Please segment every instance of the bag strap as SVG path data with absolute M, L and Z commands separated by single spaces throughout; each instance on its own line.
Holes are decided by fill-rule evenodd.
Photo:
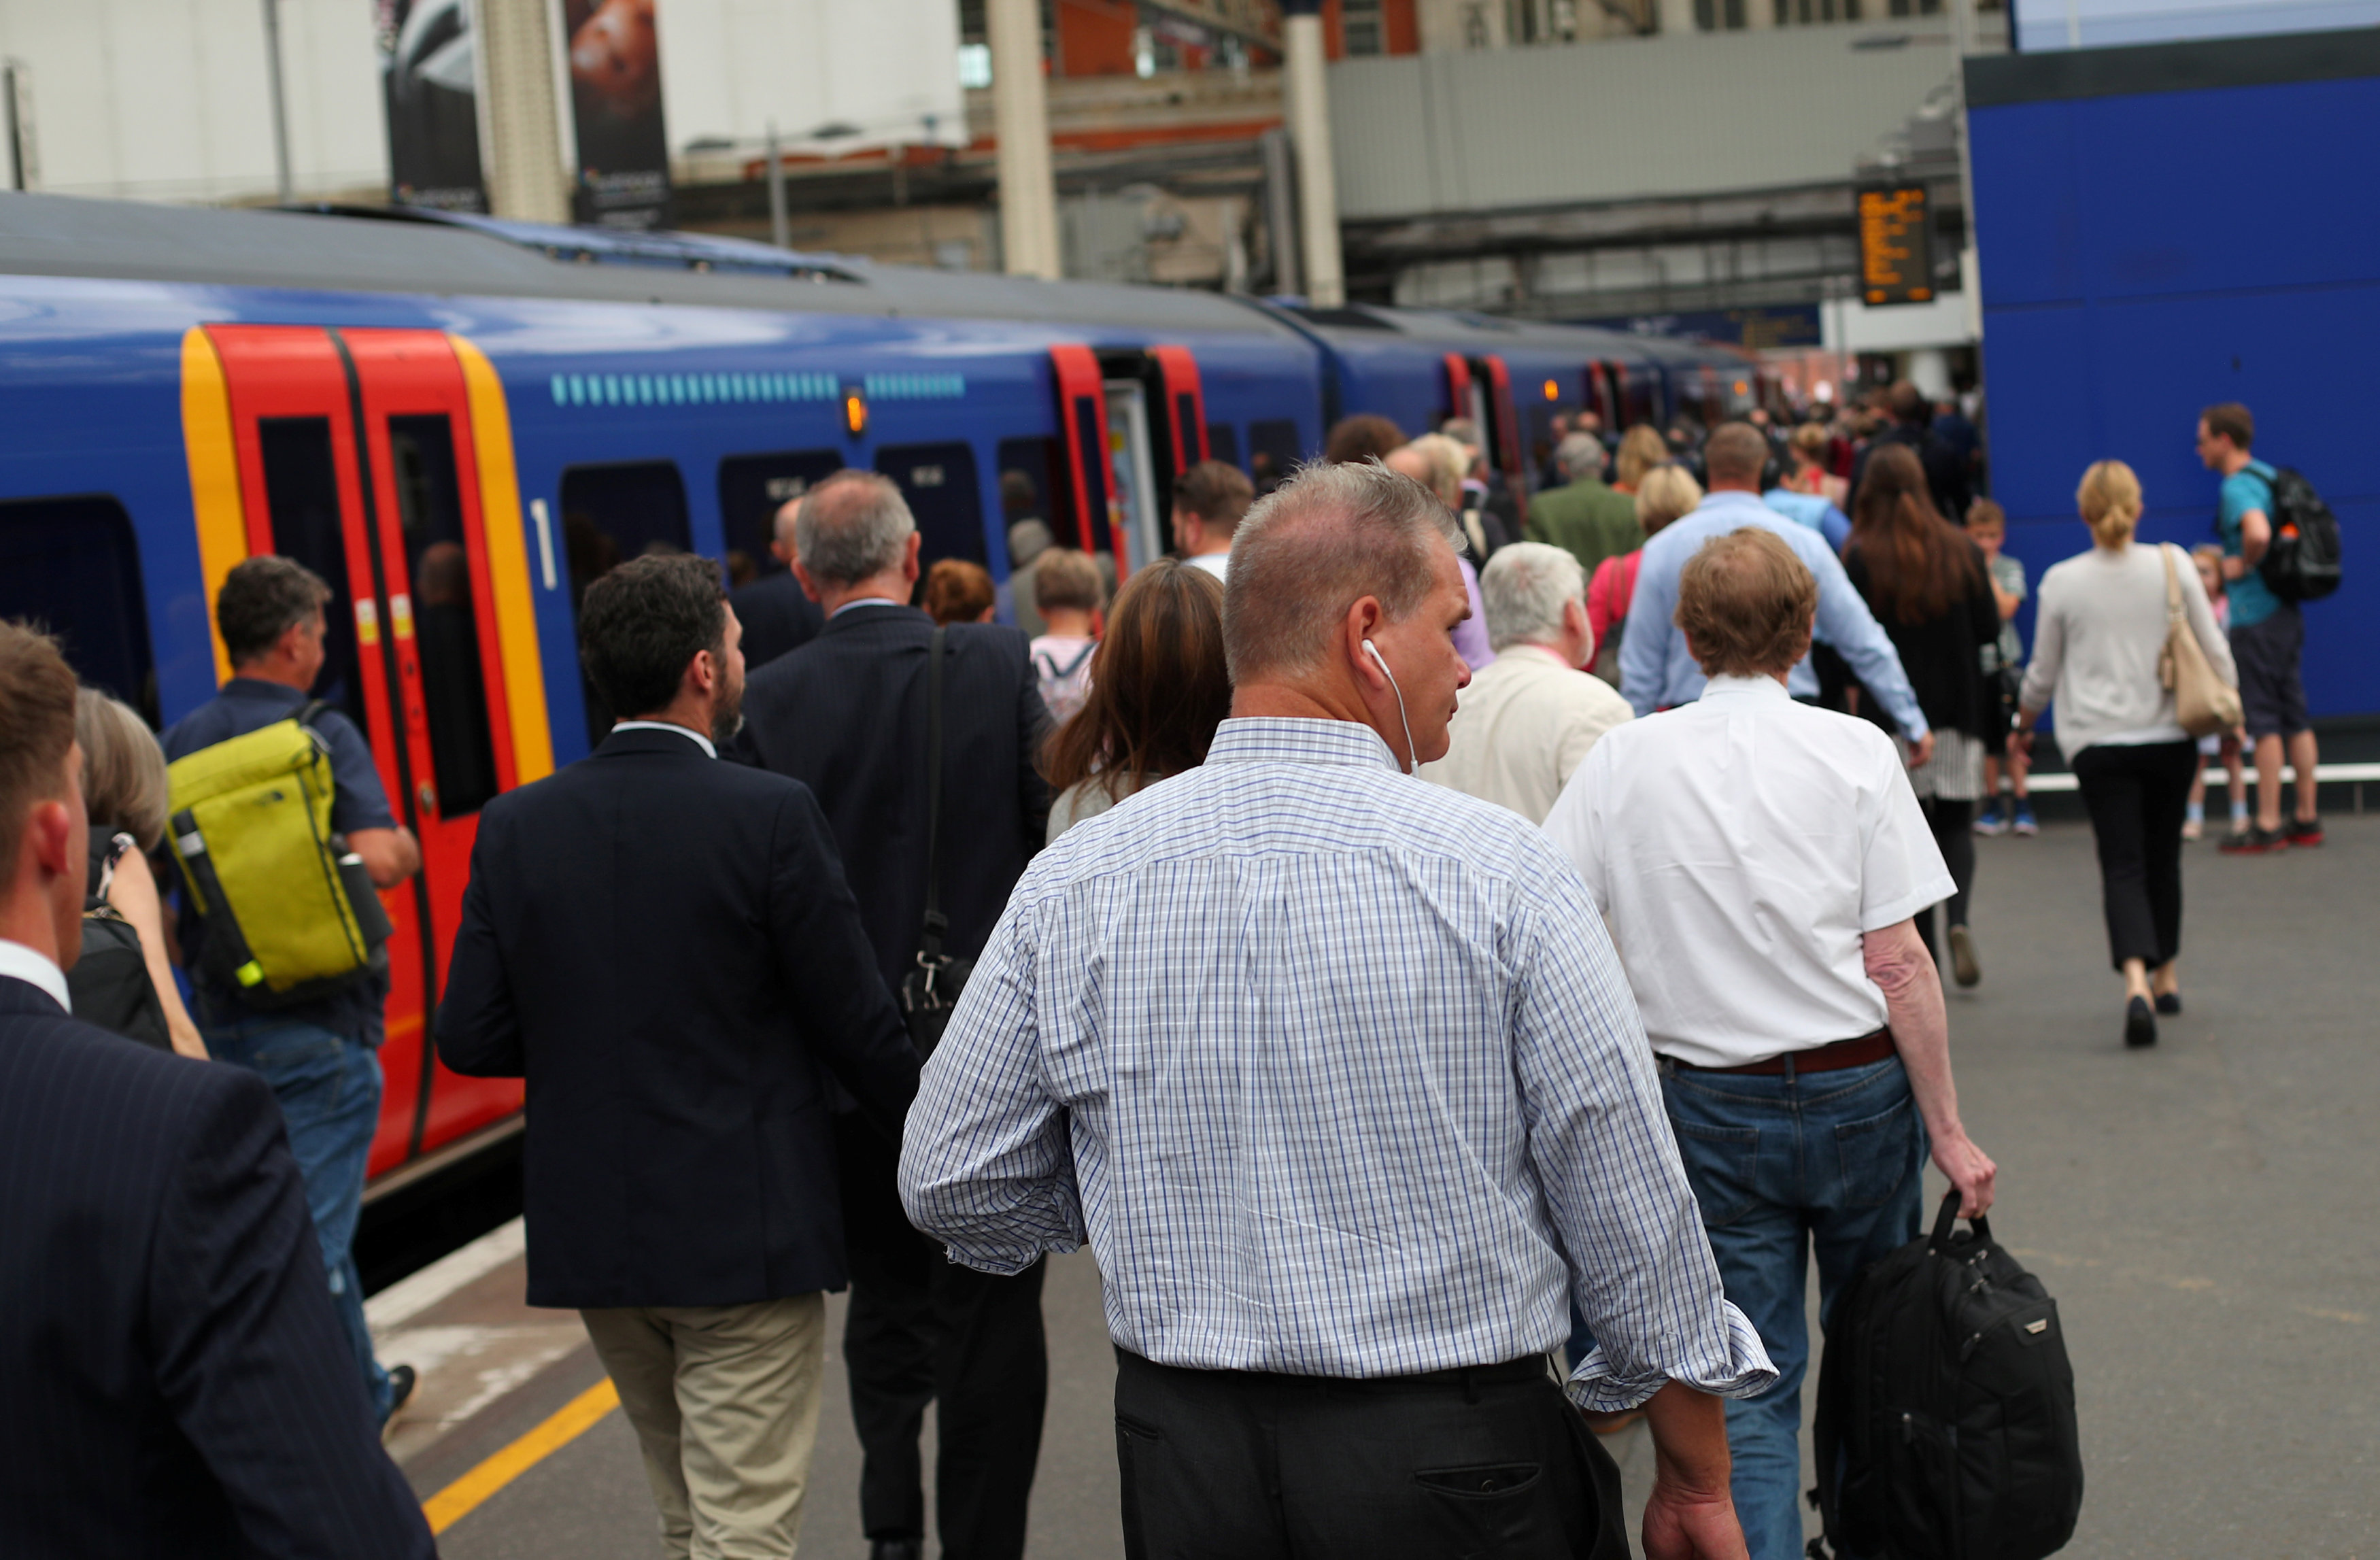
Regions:
M 2183 620 L 2185 614 L 2176 559 L 2180 550 L 2172 543 L 2162 543 L 2159 548 L 2164 560 L 2167 587 L 2167 614 L 2169 627 Z
M 929 970 L 942 963 L 941 945 L 949 924 L 941 906 L 940 832 L 942 777 L 944 664 L 947 627 L 936 626 L 929 643 L 928 762 L 929 770 L 928 801 L 929 805 L 928 869 L 924 914 L 917 961 Z
M 1945 1194 L 1928 1244 L 1928 1250 L 1939 1255 L 1947 1247 L 1959 1216 L 1961 1199 L 1959 1191 L 1954 1188 Z M 1979 1214 L 1968 1220 L 1978 1241 L 1989 1242 L 1991 1238 L 1987 1218 Z

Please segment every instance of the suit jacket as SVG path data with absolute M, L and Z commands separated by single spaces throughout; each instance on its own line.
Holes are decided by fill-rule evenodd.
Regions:
M 822 813 L 807 787 L 707 755 L 679 731 L 615 731 L 588 759 L 492 801 L 482 813 L 436 1034 L 440 1056 L 458 1073 L 527 1078 L 525 1179 L 529 1303 L 571 1308 L 731 1305 L 843 1287 L 846 1280 L 828 1074 L 894 1140 L 917 1083 L 919 1063 L 871 955 Z
M 741 645 L 748 670 L 754 670 L 816 638 L 824 621 L 820 606 L 805 593 L 797 579 L 789 569 L 762 578 L 734 591 L 729 602 L 745 631 Z
M 864 605 L 832 618 L 816 640 L 750 676 L 745 696 L 745 753 L 765 767 L 804 782 L 816 793 L 831 823 L 881 972 L 893 989 L 914 964 L 922 925 L 927 873 L 927 659 L 933 625 L 926 614 L 908 607 Z M 945 952 L 968 958 L 979 953 L 1032 854 L 1043 843 L 1050 796 L 1035 764 L 1050 723 L 1022 632 L 1002 625 L 955 625 L 950 629 L 944 675 L 943 907 L 951 923 Z
M 417 1501 L 380 1445 L 351 1346 L 335 1316 L 300 1179 L 271 1089 L 251 1071 L 161 1054 L 73 1019 L 42 990 L 0 977 L 0 1554 L 10 1555 L 431 1557 L 435 1548 Z

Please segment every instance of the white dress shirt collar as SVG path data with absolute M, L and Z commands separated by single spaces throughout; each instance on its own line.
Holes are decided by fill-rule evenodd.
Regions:
M 700 747 L 707 756 L 715 759 L 719 756 L 714 742 L 707 736 L 675 723 L 642 720 L 616 722 L 612 730 L 615 732 L 637 730 L 658 730 L 674 732 L 685 737 Z
M 1705 698 L 1736 696 L 1790 698 L 1786 686 L 1772 676 L 1763 674 L 1750 676 L 1724 674 L 1709 677 L 1703 694 Z
M 52 997 L 69 1014 L 72 1010 L 69 992 L 64 973 L 54 960 L 28 945 L 0 938 L 0 978 L 13 978 L 31 984 Z

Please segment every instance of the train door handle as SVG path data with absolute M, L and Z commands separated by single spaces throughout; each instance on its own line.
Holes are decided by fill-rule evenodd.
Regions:
M 420 806 L 425 812 L 435 816 L 438 810 L 437 794 L 432 781 L 425 779 L 419 782 L 417 787 L 417 794 Z

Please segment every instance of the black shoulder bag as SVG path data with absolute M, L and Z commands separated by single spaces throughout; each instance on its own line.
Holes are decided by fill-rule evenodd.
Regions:
M 913 1042 L 921 1058 L 929 1056 L 941 1040 L 975 961 L 948 956 L 941 951 L 950 923 L 941 908 L 941 812 L 943 762 L 943 690 L 947 629 L 937 626 L 930 639 L 929 681 L 928 799 L 929 810 L 928 867 L 925 906 L 916 969 L 905 975 L 898 999 Z

